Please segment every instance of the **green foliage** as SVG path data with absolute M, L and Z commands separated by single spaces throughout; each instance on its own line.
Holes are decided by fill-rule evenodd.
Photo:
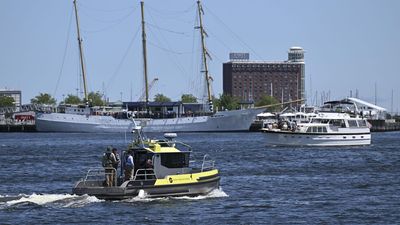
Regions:
M 183 94 L 181 97 L 182 104 L 183 103 L 197 103 L 197 98 L 191 94 Z
M 228 110 L 234 110 L 239 108 L 239 99 L 236 98 L 230 95 L 224 94 L 223 94 L 219 96 L 219 99 L 215 99 L 215 105 L 218 109 L 223 110 L 227 109 Z
M 40 94 L 36 96 L 37 97 L 31 99 L 31 103 L 34 104 L 39 104 L 54 105 L 56 104 L 56 100 L 49 94 L 47 93 L 40 93 Z
M 90 92 L 88 95 L 89 103 L 90 105 L 95 106 L 104 106 L 105 104 L 105 103 L 102 99 L 103 95 L 98 92 Z
M 157 102 L 171 102 L 171 99 L 166 96 L 165 96 L 162 94 L 156 94 L 154 98 L 154 101 Z
M 264 106 L 278 104 L 280 103 L 277 99 L 273 97 L 268 95 L 263 95 L 260 100 L 255 103 L 255 106 Z M 275 111 L 279 109 L 280 107 L 280 105 L 276 105 L 269 108 L 270 111 Z
M 10 107 L 15 105 L 14 100 L 15 99 L 9 96 L 7 96 L 3 95 L 5 96 L 0 96 L 0 107 Z
M 64 103 L 67 104 L 75 104 L 73 105 L 81 104 L 82 102 L 82 101 L 78 96 L 70 94 L 68 94 L 68 95 L 65 99 Z
M 265 96 L 262 96 L 260 100 L 256 102 L 255 106 L 262 106 L 276 104 L 280 103 L 277 99 L 273 97 L 268 95 L 263 95 Z

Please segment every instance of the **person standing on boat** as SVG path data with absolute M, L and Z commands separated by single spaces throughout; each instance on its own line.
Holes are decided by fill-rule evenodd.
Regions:
M 106 186 L 111 187 L 109 186 L 113 186 L 114 176 L 114 170 L 113 166 L 116 161 L 115 155 L 112 152 L 112 148 L 113 147 L 109 146 L 106 151 L 103 155 L 102 161 L 102 165 L 105 169 L 106 182 Z
M 116 170 L 113 170 L 114 174 L 113 175 L 113 182 L 114 184 L 117 177 L 117 174 L 119 173 L 117 173 L 120 162 L 120 157 L 116 148 L 114 148 L 113 147 L 112 152 L 114 155 L 116 160 L 113 164 L 113 168 Z
M 128 180 L 130 180 L 132 177 L 132 173 L 134 166 L 133 158 L 132 153 L 133 152 L 128 152 L 127 155 L 124 166 L 125 181 Z

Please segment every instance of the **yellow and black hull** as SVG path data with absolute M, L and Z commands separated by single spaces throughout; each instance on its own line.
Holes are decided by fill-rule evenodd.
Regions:
M 103 187 L 101 181 L 79 181 L 73 189 L 73 193 L 79 195 L 87 194 L 90 195 L 98 197 L 96 198 L 111 200 L 126 199 L 138 196 L 139 192 L 143 190 L 146 197 L 157 197 L 180 196 L 192 196 L 205 195 L 214 190 L 219 188 L 220 177 L 217 169 L 213 170 L 189 174 L 169 175 L 162 179 L 156 179 L 134 180 L 126 181 L 119 186 L 109 187 Z

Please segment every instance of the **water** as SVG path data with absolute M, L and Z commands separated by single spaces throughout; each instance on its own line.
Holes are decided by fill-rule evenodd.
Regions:
M 232 224 L 399 224 L 400 217 L 400 132 L 390 133 L 373 133 L 372 146 L 356 147 L 270 147 L 263 143 L 264 138 L 262 133 L 223 133 L 179 134 L 178 139 L 191 144 L 197 154 L 210 154 L 216 161 L 216 165 L 220 169 L 222 190 L 218 190 L 207 196 L 198 197 L 162 198 L 151 199 L 141 196 L 123 201 L 103 201 L 94 197 L 70 195 L 74 182 L 81 178 L 88 167 L 101 167 L 101 156 L 107 145 L 112 145 L 122 150 L 127 146 L 124 134 L 0 133 L 0 224 L 58 224 L 62 223 L 95 224 Z

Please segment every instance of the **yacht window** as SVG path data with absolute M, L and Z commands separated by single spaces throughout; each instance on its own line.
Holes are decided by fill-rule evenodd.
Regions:
M 318 132 L 318 128 L 317 127 L 313 127 L 313 133 L 317 133 Z
M 322 127 L 323 129 L 323 133 L 327 133 L 327 131 L 326 127 Z
M 348 120 L 349 127 L 357 127 L 357 123 L 356 120 Z
M 308 127 L 307 131 L 305 132 L 309 133 L 312 133 L 312 127 Z
M 365 120 L 358 120 L 358 123 L 359 127 L 366 127 L 367 125 Z
M 318 133 L 322 133 L 323 132 L 322 127 L 318 127 Z
M 189 165 L 189 153 L 164 153 L 166 154 L 161 154 L 161 164 L 166 167 L 169 168 L 181 168 L 188 167 Z

